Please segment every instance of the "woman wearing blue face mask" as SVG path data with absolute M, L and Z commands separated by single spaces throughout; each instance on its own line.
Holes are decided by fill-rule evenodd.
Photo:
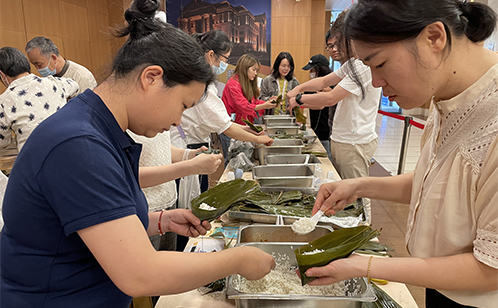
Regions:
M 224 134 L 234 139 L 265 144 L 271 144 L 274 140 L 265 135 L 254 133 L 249 127 L 237 124 L 232 122 L 221 99 L 218 94 L 218 90 L 215 82 L 209 85 L 205 98 L 197 103 L 196 106 L 185 111 L 182 116 L 181 127 L 171 129 L 171 142 L 173 146 L 180 148 L 196 148 L 209 145 L 210 141 L 209 135 L 212 133 Z M 201 34 L 194 34 L 193 38 L 198 42 L 205 53 L 206 61 L 211 65 L 213 72 L 217 75 L 224 73 L 228 66 L 228 61 L 230 56 L 232 45 L 227 35 L 223 32 L 219 30 L 212 30 Z
M 171 143 L 174 147 L 196 149 L 204 146 L 209 147 L 211 133 L 225 134 L 231 138 L 239 140 L 269 145 L 274 141 L 266 135 L 256 133 L 248 127 L 232 122 L 223 102 L 218 95 L 217 82 L 213 82 L 209 86 L 204 98 L 199 101 L 195 106 L 184 111 L 181 121 L 181 126 L 170 128 Z M 224 73 L 228 66 L 228 62 L 232 48 L 232 44 L 226 34 L 219 30 L 212 30 L 201 34 L 197 33 L 192 36 L 199 44 L 205 53 L 205 59 L 211 65 L 213 72 L 217 75 Z M 200 183 L 201 187 L 201 192 L 208 189 L 208 175 L 202 175 Z M 181 249 L 183 240 L 179 239 L 177 249 Z M 229 150 L 224 148 L 224 152 Z

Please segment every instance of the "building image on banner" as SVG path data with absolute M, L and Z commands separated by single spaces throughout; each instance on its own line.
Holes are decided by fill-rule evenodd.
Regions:
M 203 33 L 212 30 L 220 30 L 226 33 L 233 43 L 233 47 L 230 58 L 229 64 L 236 65 L 238 59 L 244 54 L 249 53 L 255 56 L 261 63 L 262 67 L 260 71 L 263 73 L 269 73 L 270 67 L 270 38 L 271 30 L 270 25 L 271 11 L 271 0 L 230 0 L 226 1 L 214 0 L 207 0 L 203 1 L 199 0 L 170 0 L 167 5 L 167 10 L 168 22 L 176 26 L 188 34 Z

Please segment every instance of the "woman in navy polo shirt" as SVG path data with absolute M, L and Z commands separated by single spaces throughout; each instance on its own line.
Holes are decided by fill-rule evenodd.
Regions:
M 172 231 L 187 236 L 205 234 L 210 227 L 208 222 L 200 222 L 190 211 L 182 210 L 148 213 L 146 200 L 138 183 L 138 164 L 141 148 L 125 132 L 128 128 L 136 134 L 152 137 L 174 125 L 178 125 L 183 111 L 198 101 L 213 78 L 213 73 L 197 43 L 180 30 L 154 20 L 153 15 L 160 4 L 152 0 L 135 0 L 125 15 L 128 25 L 119 35 L 130 36 L 115 58 L 111 76 L 94 90 L 88 90 L 71 101 L 58 112 L 46 120 L 33 132 L 20 153 L 10 176 L 3 204 L 3 213 L 5 221 L 1 242 L 1 303 L 2 308 L 19 307 L 128 307 L 132 296 L 171 294 L 187 291 L 228 275 L 238 273 L 250 279 L 259 279 L 269 272 L 274 263 L 273 258 L 259 249 L 248 247 L 230 249 L 221 252 L 201 254 L 155 251 L 148 239 L 150 235 Z

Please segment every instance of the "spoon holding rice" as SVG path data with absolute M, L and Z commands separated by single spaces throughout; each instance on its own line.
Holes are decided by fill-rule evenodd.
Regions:
M 294 221 L 291 227 L 294 232 L 298 234 L 303 235 L 307 234 L 311 232 L 315 229 L 318 222 L 324 213 L 323 211 L 319 210 L 314 216 L 310 218 L 304 217 L 306 218 L 301 218 L 298 220 Z

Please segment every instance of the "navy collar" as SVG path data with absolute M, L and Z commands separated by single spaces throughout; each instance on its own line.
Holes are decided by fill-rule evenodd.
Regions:
M 122 149 L 128 148 L 136 144 L 133 140 L 127 133 L 122 130 L 114 116 L 105 104 L 103 100 L 94 92 L 90 89 L 87 89 L 86 91 L 78 95 L 79 100 L 80 99 L 88 105 L 99 114 L 106 123 L 112 132 Z

